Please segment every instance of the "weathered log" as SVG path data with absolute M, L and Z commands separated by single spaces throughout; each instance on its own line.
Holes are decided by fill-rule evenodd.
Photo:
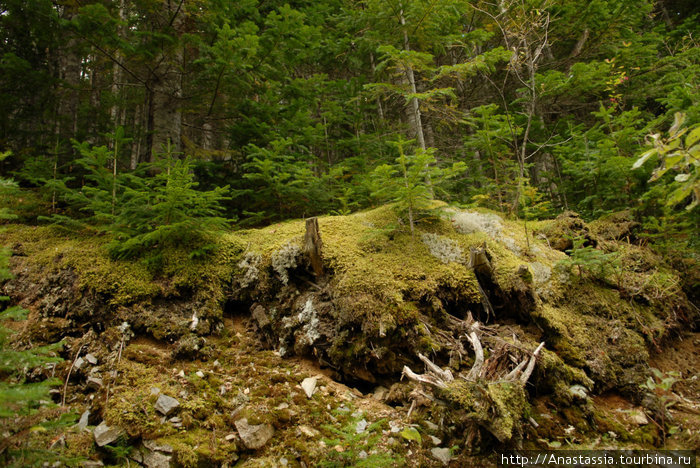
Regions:
M 319 277 L 323 275 L 322 247 L 322 243 L 317 217 L 313 217 L 306 220 L 306 230 L 304 242 L 304 251 L 309 259 L 315 276 Z

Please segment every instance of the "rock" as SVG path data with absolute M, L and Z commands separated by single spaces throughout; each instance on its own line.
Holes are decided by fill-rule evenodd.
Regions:
M 74 362 L 73 367 L 77 370 L 81 369 L 85 363 L 85 361 L 82 357 L 78 357 Z
M 173 453 L 173 447 L 167 444 L 160 444 L 153 440 L 144 440 L 142 445 L 151 451 L 155 451 L 167 453 Z
M 431 449 L 431 453 L 434 458 L 443 463 L 443 465 L 447 466 L 452 458 L 449 448 L 440 448 L 436 447 Z
M 88 363 L 92 365 L 96 365 L 98 361 L 96 357 L 93 354 L 89 353 L 85 356 L 85 359 Z
M 442 441 L 438 438 L 432 435 L 430 435 L 428 436 L 433 444 L 433 445 L 438 446 L 440 445 Z
M 362 451 L 358 453 L 358 458 L 363 460 L 367 458 L 368 456 L 367 452 L 363 450 Z
M 311 377 L 304 379 L 301 384 L 301 386 L 304 391 L 309 399 L 312 398 L 313 395 L 316 388 L 317 382 L 317 378 L 315 377 Z
M 247 418 L 243 418 L 235 422 L 236 428 L 245 446 L 249 449 L 258 449 L 264 446 L 274 435 L 274 428 L 268 424 L 252 425 L 248 424 Z
M 369 425 L 369 423 L 364 419 L 362 419 L 357 422 L 355 430 L 359 434 L 365 431 Z
M 115 442 L 119 437 L 123 435 L 123 431 L 117 427 L 111 427 L 107 425 L 105 421 L 102 421 L 93 431 L 95 442 L 100 448 L 108 444 Z
M 424 420 L 426 421 L 423 421 L 424 425 L 430 430 L 434 431 L 438 431 L 439 430 L 439 426 L 428 420 Z
M 640 426 L 649 424 L 649 421 L 643 411 L 636 409 L 630 411 L 630 422 Z
M 143 465 L 149 468 L 170 468 L 171 464 L 171 456 L 166 455 L 162 453 L 158 452 L 145 451 L 143 455 Z
M 384 401 L 385 400 L 387 396 L 389 391 L 386 387 L 380 386 L 376 388 L 372 394 L 372 397 L 376 400 L 380 401 Z
M 82 414 L 77 424 L 76 423 L 76 428 L 81 432 L 85 430 L 87 428 L 88 424 L 88 419 L 90 414 L 90 410 L 85 410 Z
M 150 394 L 154 396 L 160 394 L 160 389 L 156 387 L 152 387 L 150 390 Z
M 298 427 L 298 430 L 303 434 L 310 438 L 315 438 L 320 435 L 319 431 L 316 430 L 308 426 L 302 425 Z
M 155 404 L 155 409 L 166 417 L 169 414 L 179 406 L 178 400 L 169 396 L 161 394 L 158 398 Z
M 267 315 L 265 309 L 259 304 L 252 307 L 251 313 L 252 317 L 256 320 L 259 328 L 262 329 L 266 327 L 271 323 Z
M 195 374 L 196 376 L 200 378 L 204 378 L 205 376 L 204 372 L 203 372 L 200 370 L 198 370 Z
M 232 433 L 225 436 L 225 440 L 228 442 L 235 440 L 236 436 L 236 434 Z
M 87 389 L 98 390 L 103 387 L 103 379 L 96 377 L 89 377 L 87 380 L 86 387 Z
M 172 427 L 178 428 L 182 427 L 182 419 L 179 417 L 173 417 L 168 420 L 168 422 L 169 422 L 174 426 Z
M 103 465 L 105 464 L 101 461 L 97 460 L 87 460 L 82 462 L 80 466 L 84 468 L 97 468 L 105 466 Z
M 582 400 L 586 400 L 588 396 L 588 391 L 585 386 L 579 385 L 574 385 L 569 388 L 569 393 L 575 398 Z
M 390 427 L 390 431 L 393 433 L 397 433 L 401 431 L 401 425 L 398 423 L 394 421 L 390 421 L 389 425 Z

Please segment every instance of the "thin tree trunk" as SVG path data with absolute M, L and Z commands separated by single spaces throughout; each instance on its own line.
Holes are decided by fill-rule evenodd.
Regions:
M 411 116 L 410 120 L 414 128 L 414 132 L 416 136 L 419 145 L 422 150 L 426 149 L 425 141 L 422 123 L 419 103 L 417 98 L 414 97 L 409 100 L 410 111 L 409 116 Z M 414 72 L 411 66 L 407 64 L 405 71 L 406 75 L 411 91 L 411 93 L 415 95 L 417 91 Z M 404 50 L 409 51 L 411 50 L 407 31 L 405 27 L 406 25 L 405 19 L 403 14 L 403 10 L 400 11 L 400 23 L 403 28 Z

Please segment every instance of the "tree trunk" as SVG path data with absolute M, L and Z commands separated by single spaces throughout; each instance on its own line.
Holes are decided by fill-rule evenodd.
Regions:
M 304 251 L 309 258 L 315 276 L 319 277 L 323 275 L 322 246 L 322 242 L 319 229 L 318 218 L 314 217 L 306 219 L 306 229 L 304 245 Z
M 415 97 L 409 100 L 409 107 L 408 109 L 409 121 L 412 126 L 420 148 L 424 150 L 426 149 L 423 127 L 418 99 Z M 416 95 L 417 91 L 414 72 L 411 66 L 406 66 L 405 73 L 412 93 Z M 400 11 L 400 23 L 403 28 L 404 50 L 407 51 L 411 50 L 407 32 L 405 27 L 406 25 L 405 19 L 403 14 L 403 10 Z

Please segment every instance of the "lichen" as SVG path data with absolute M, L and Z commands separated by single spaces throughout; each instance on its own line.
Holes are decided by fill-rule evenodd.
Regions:
M 271 259 L 271 266 L 278 275 L 283 284 L 287 285 L 289 281 L 289 276 L 288 272 L 289 270 L 297 267 L 297 260 L 302 251 L 299 246 L 289 242 L 280 249 L 273 253 Z

